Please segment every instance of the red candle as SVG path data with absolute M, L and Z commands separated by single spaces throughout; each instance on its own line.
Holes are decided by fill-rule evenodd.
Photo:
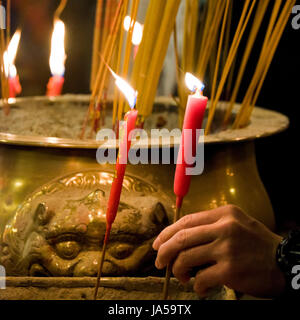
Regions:
M 8 46 L 6 50 L 3 55 L 4 66 L 5 74 L 8 79 L 9 87 L 9 98 L 14 98 L 21 93 L 22 89 L 17 71 L 17 69 L 15 65 L 15 62 L 18 50 L 21 37 L 21 31 L 17 30 L 10 41 Z
M 134 109 L 137 97 L 137 93 L 130 85 L 117 75 L 113 71 L 110 67 L 106 64 L 115 79 L 115 83 L 127 98 L 131 110 L 125 115 L 124 120 L 120 127 L 119 138 L 120 143 L 119 148 L 119 154 L 115 170 L 115 177 L 114 177 L 107 206 L 106 217 L 106 230 L 103 245 L 102 254 L 100 257 L 97 278 L 97 282 L 94 295 L 94 299 L 96 300 L 102 272 L 103 265 L 104 263 L 106 250 L 110 235 L 112 225 L 115 220 L 118 211 L 124 178 L 128 159 L 128 155 L 131 144 L 131 133 L 135 128 L 138 112 Z
M 197 130 L 201 129 L 208 100 L 208 98 L 202 95 L 203 85 L 197 78 L 188 73 L 186 76 L 186 81 L 187 85 L 191 91 L 195 92 L 195 94 L 189 96 L 187 104 L 183 126 L 181 142 L 179 150 L 174 182 L 174 192 L 176 196 L 176 206 L 179 210 L 181 208 L 183 199 L 187 194 L 189 190 L 191 181 L 191 176 L 186 173 L 186 168 L 192 168 L 194 164 L 187 164 L 185 154 L 191 154 L 195 157 L 199 137 L 197 134 Z M 188 129 L 190 129 L 192 139 L 184 139 Z
M 119 155 L 116 166 L 115 175 L 112 185 L 109 198 L 106 215 L 107 222 L 107 226 L 109 229 L 115 220 L 119 205 L 121 195 L 122 187 L 126 169 L 126 164 L 128 160 L 128 155 L 131 145 L 130 134 L 135 128 L 138 112 L 135 110 L 130 110 L 125 116 L 124 121 L 120 129 L 120 144 Z
M 47 96 L 50 97 L 55 97 L 61 95 L 63 87 L 64 82 L 64 78 L 65 77 L 56 75 L 56 76 L 51 76 L 47 85 Z
M 14 98 L 22 92 L 22 88 L 19 80 L 19 76 L 17 76 L 9 78 L 9 96 L 10 98 Z
M 107 224 L 107 228 L 104 243 L 107 243 L 112 224 L 115 220 L 117 213 L 119 205 L 122 189 L 123 182 L 125 174 L 128 159 L 128 155 L 131 145 L 131 138 L 130 134 L 136 127 L 136 122 L 138 114 L 138 111 L 134 109 L 135 105 L 136 105 L 137 93 L 127 82 L 120 77 L 114 73 L 112 69 L 108 67 L 110 71 L 115 79 L 115 83 L 127 98 L 131 110 L 126 114 L 124 118 L 124 122 L 120 124 L 119 133 L 119 139 L 120 143 L 119 150 L 119 154 L 116 165 L 115 176 L 112 185 L 109 198 L 106 215 Z
M 65 25 L 61 20 L 57 19 L 54 24 L 54 28 L 51 41 L 51 51 L 50 58 L 49 62 L 52 76 L 49 80 L 47 87 L 47 96 L 51 97 L 55 97 L 61 95 L 63 87 L 64 82 L 65 64 L 66 57 L 64 41 L 65 37 Z

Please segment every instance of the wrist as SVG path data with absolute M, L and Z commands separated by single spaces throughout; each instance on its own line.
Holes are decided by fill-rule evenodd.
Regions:
M 276 235 L 276 238 L 274 242 L 274 247 L 272 256 L 273 256 L 272 280 L 274 290 L 274 294 L 275 296 L 279 296 L 281 295 L 285 292 L 286 288 L 286 278 L 284 273 L 281 269 L 278 263 L 277 255 L 278 249 L 280 245 L 284 238 Z

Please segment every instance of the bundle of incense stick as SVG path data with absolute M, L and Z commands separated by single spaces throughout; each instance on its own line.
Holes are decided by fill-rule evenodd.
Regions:
M 237 117 L 233 127 L 236 128 L 242 127 L 248 124 L 254 107 L 260 93 L 269 68 L 271 64 L 272 60 L 274 56 L 285 27 L 288 21 L 290 13 L 292 9 L 296 2 L 294 0 L 286 2 L 281 10 L 279 9 L 281 1 L 277 0 L 275 4 L 274 8 L 265 39 L 259 60 L 254 75 L 247 92 L 242 103 L 242 107 Z
M 1 92 L 4 112 L 8 115 L 10 111 L 9 102 L 8 104 L 9 94 L 9 84 L 8 75 L 5 71 L 4 57 L 4 53 L 6 50 L 10 41 L 10 23 L 11 5 L 11 1 L 7 0 L 6 13 L 6 30 L 1 28 L 0 31 L 0 47 L 1 75 Z M 2 1 L 0 1 L 0 6 L 2 6 Z
M 170 38 L 171 37 L 180 3 L 180 0 L 170 0 L 166 1 L 152 0 L 149 5 L 145 21 L 143 40 L 141 44 L 133 67 L 132 82 L 139 93 L 139 101 L 137 107 L 141 116 L 146 117 L 151 114 L 159 80 L 164 61 L 168 47 Z
M 186 0 L 186 9 L 183 30 L 183 48 L 181 53 L 177 52 L 177 36 L 174 32 L 177 69 L 179 116 L 182 124 L 188 93 L 185 87 L 182 77 L 186 72 L 190 72 L 205 82 L 210 90 L 210 105 L 208 119 L 206 127 L 206 134 L 210 133 L 215 114 L 221 99 L 229 100 L 224 118 L 224 127 L 228 126 L 232 115 L 232 111 L 241 90 L 241 84 L 246 72 L 249 68 L 249 62 L 253 57 L 254 48 L 262 48 L 249 86 L 242 102 L 242 106 L 235 120 L 233 128 L 237 128 L 247 125 L 260 92 L 288 19 L 290 11 L 296 0 L 278 0 L 245 0 L 241 8 L 232 0 L 208 0 L 204 2 L 197 0 Z M 151 114 L 161 72 L 172 32 L 175 28 L 175 23 L 178 10 L 181 0 L 162 1 L 158 0 L 150 0 L 144 24 L 144 31 L 143 38 L 134 62 L 132 60 L 132 45 L 131 41 L 134 23 L 136 19 L 140 0 L 98 0 L 96 13 L 94 39 L 93 60 L 91 79 L 92 94 L 89 108 L 83 127 L 81 137 L 85 135 L 85 128 L 91 119 L 91 130 L 97 131 L 99 127 L 99 118 L 104 117 L 105 103 L 109 81 L 103 61 L 107 62 L 123 77 L 129 79 L 139 92 L 139 101 L 137 107 L 141 121 Z M 117 126 L 117 122 L 129 108 L 123 98 L 115 89 L 113 104 L 113 125 Z M 124 33 L 123 24 L 124 17 L 128 14 L 133 19 L 128 33 Z M 258 39 L 267 18 L 269 21 L 264 41 L 261 45 Z M 236 24 L 233 20 L 233 16 L 240 16 Z M 130 62 L 134 63 L 130 71 Z M 247 45 L 241 46 L 243 40 Z
M 206 134 L 210 133 L 216 110 L 222 97 L 229 96 L 228 102 L 223 125 L 228 126 L 237 97 L 240 92 L 241 84 L 254 49 L 261 46 L 261 51 L 251 80 L 240 109 L 232 127 L 236 129 L 247 125 L 262 88 L 265 79 L 286 25 L 292 8 L 295 4 L 295 0 L 284 1 L 280 0 L 271 1 L 267 0 L 245 0 L 243 6 L 238 24 L 234 30 L 232 20 L 233 12 L 236 8 L 233 0 L 226 0 L 221 2 L 217 0 L 208 0 L 200 6 L 198 0 L 186 0 L 186 14 L 183 36 L 182 60 L 177 59 L 177 69 L 184 72 L 178 71 L 178 88 L 180 108 L 180 117 L 182 122 L 187 95 L 181 75 L 187 72 L 191 72 L 204 81 L 209 82 L 211 100 L 206 128 Z M 262 31 L 263 21 L 269 19 L 268 27 L 265 31 L 265 39 L 261 45 L 258 40 L 258 33 Z M 240 44 L 244 38 L 248 39 L 243 52 Z M 175 46 L 177 58 L 179 55 L 178 50 Z M 236 73 L 234 68 L 238 68 Z M 241 54 L 242 58 L 238 59 Z
M 133 63 L 133 51 L 132 39 L 134 26 L 139 8 L 140 0 L 98 0 L 96 12 L 94 34 L 93 57 L 91 77 L 91 89 L 92 91 L 90 103 L 87 114 L 82 127 L 81 138 L 85 136 L 87 126 L 91 121 L 91 130 L 97 131 L 99 128 L 97 120 L 103 116 L 102 108 L 110 81 L 104 61 L 111 66 L 124 78 L 131 79 L 131 83 L 135 86 L 139 93 L 139 101 L 137 107 L 141 120 L 151 114 L 158 84 L 163 64 L 181 0 L 170 0 L 166 1 L 156 0 L 149 0 L 149 3 L 144 24 L 144 35 Z M 115 90 L 113 106 L 113 124 L 122 119 L 125 112 L 128 111 L 128 106 L 123 97 Z M 123 22 L 126 14 L 130 15 L 132 23 L 130 25 L 129 31 L 125 33 L 123 27 Z M 130 61 L 134 64 L 130 69 Z
M 103 11 L 104 13 L 104 19 L 105 23 L 103 25 L 102 33 L 97 31 L 97 30 L 101 24 L 101 18 L 96 17 L 96 22 L 94 34 L 94 56 L 92 68 L 92 80 L 94 76 L 94 79 L 91 83 L 92 92 L 89 106 L 86 117 L 84 121 L 80 138 L 85 137 L 86 128 L 90 120 L 92 123 L 91 130 L 97 131 L 97 120 L 101 117 L 100 110 L 101 112 L 100 104 L 105 94 L 105 90 L 108 86 L 108 72 L 104 62 L 104 60 L 107 64 L 112 65 L 113 58 L 116 53 L 117 43 L 118 38 L 120 38 L 120 32 L 122 28 L 122 22 L 128 9 L 129 4 L 129 0 L 112 0 L 110 1 L 99 1 L 97 5 L 101 7 L 101 10 L 97 8 L 97 12 L 103 17 Z

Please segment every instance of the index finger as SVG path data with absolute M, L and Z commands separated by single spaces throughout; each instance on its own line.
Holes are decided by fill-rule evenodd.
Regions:
M 197 226 L 210 224 L 214 223 L 220 219 L 222 215 L 224 208 L 221 207 L 219 208 L 208 211 L 205 211 L 187 215 L 183 217 L 175 223 L 169 226 L 162 231 L 154 242 L 153 247 L 154 250 L 159 250 L 160 246 L 171 238 L 178 232 L 181 230 L 195 227 Z

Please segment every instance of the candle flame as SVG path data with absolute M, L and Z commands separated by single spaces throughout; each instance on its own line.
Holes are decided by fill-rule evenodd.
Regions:
M 132 20 L 130 16 L 126 16 L 124 20 L 124 29 L 128 32 L 133 23 L 134 23 L 133 31 L 132 40 L 133 45 L 138 46 L 139 46 L 142 40 L 143 34 L 143 25 L 136 21 Z
M 131 109 L 135 108 L 138 92 L 133 89 L 124 79 L 119 76 L 109 67 L 105 61 L 104 62 L 114 78 L 115 78 L 115 83 L 122 93 L 123 93 L 127 100 Z
M 187 88 L 191 91 L 195 93 L 198 92 L 202 92 L 204 90 L 205 86 L 200 80 L 190 73 L 186 73 L 185 80 Z
M 20 41 L 21 35 L 21 31 L 17 30 L 13 36 L 9 44 L 7 50 L 4 52 L 3 56 L 5 73 L 6 77 L 10 77 L 13 78 L 17 76 L 17 70 L 15 65 L 15 61 Z
M 53 76 L 63 76 L 65 71 L 65 63 L 66 57 L 65 50 L 65 46 L 64 42 L 65 38 L 65 26 L 63 22 L 61 20 L 57 19 L 54 24 L 54 28 L 51 41 L 51 49 L 50 60 L 49 60 L 51 72 Z

